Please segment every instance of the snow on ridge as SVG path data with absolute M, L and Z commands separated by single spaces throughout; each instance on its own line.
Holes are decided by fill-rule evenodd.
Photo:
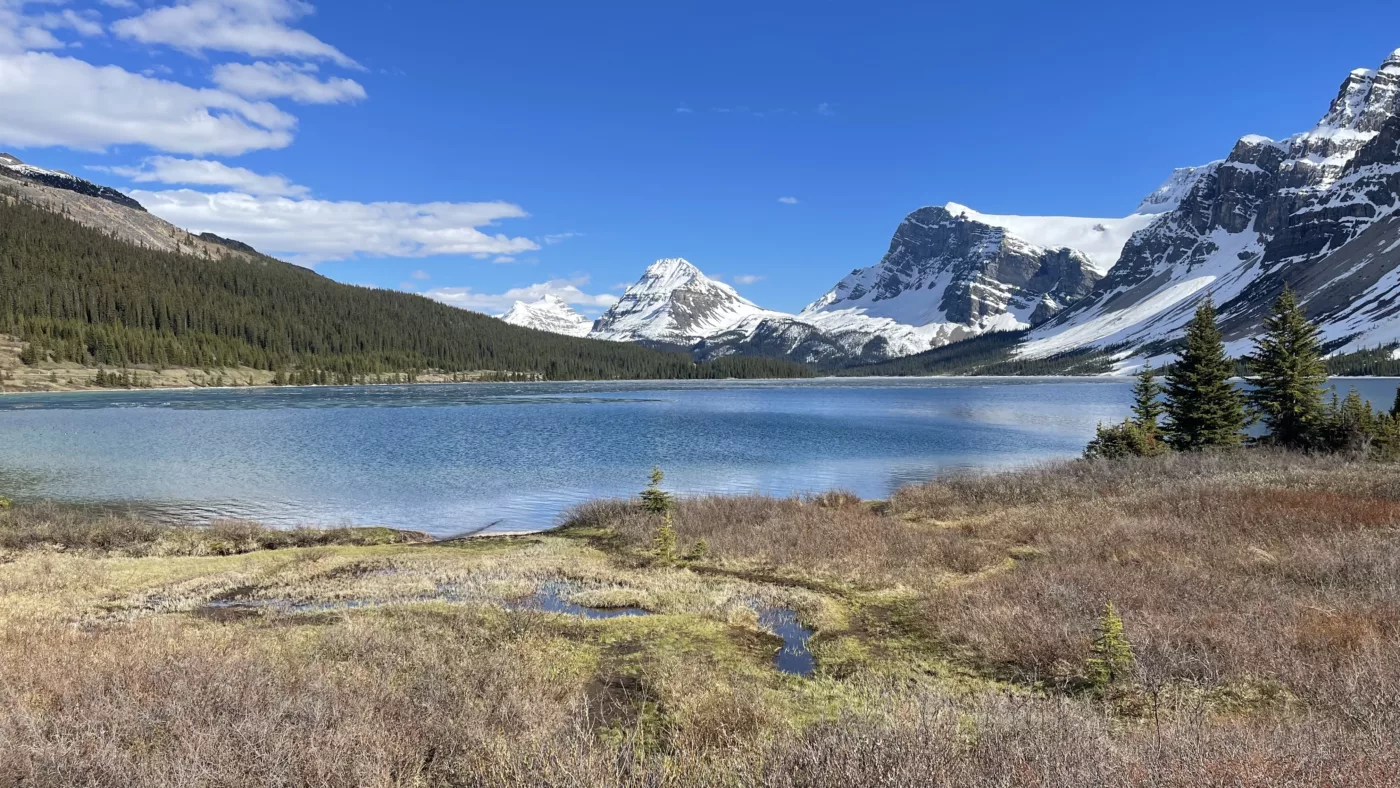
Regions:
M 620 299 L 598 320 L 589 336 L 596 338 L 623 341 L 647 341 L 688 345 L 730 330 L 757 316 L 791 317 L 785 314 L 764 309 L 738 294 L 731 286 L 707 277 L 696 266 L 681 258 L 660 259 L 648 267 L 639 280 L 628 288 Z
M 497 317 L 505 322 L 513 325 L 560 334 L 579 337 L 587 336 L 594 322 L 572 308 L 561 298 L 552 294 L 547 294 L 535 302 L 516 301 L 508 312 Z
M 1124 247 L 1133 234 L 1155 222 L 1161 213 L 1137 213 L 1121 218 L 1094 218 L 1059 216 L 1032 216 L 984 214 L 961 204 L 950 202 L 944 207 L 949 213 L 1006 230 L 1021 240 L 1046 249 L 1070 248 L 1083 254 L 1090 262 L 1096 272 L 1103 275 L 1117 263 Z

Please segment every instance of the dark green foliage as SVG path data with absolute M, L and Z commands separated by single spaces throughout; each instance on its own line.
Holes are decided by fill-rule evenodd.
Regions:
M 673 523 L 672 514 L 668 509 L 663 516 L 654 538 L 655 553 L 658 559 L 667 563 L 674 563 L 677 558 L 677 535 Z
M 1365 349 L 1349 353 L 1332 356 L 1326 359 L 1328 375 L 1345 377 L 1356 376 L 1400 377 L 1400 359 L 1396 358 L 1397 345 L 1392 344 L 1385 346 Z
M 664 480 L 664 474 L 659 467 L 654 467 L 649 477 L 649 483 L 640 495 L 644 508 L 648 511 L 655 514 L 667 514 L 675 507 L 671 494 L 660 489 L 660 485 Z
M 1166 411 L 1161 399 L 1164 390 L 1157 382 L 1154 371 L 1150 365 L 1145 365 L 1138 375 L 1134 390 L 1133 422 L 1146 434 L 1155 437 L 1160 435 L 1161 429 L 1159 419 Z
M 1086 671 L 1091 682 L 1097 689 L 1106 689 L 1120 685 L 1132 678 L 1135 664 L 1135 658 L 1131 644 L 1124 634 L 1123 622 L 1111 601 L 1106 604 L 1095 631 L 1095 637 L 1090 648 L 1090 656 L 1086 663 Z
M 1356 389 L 1352 388 L 1344 399 L 1339 402 L 1334 392 L 1331 405 L 1326 414 L 1326 421 L 1323 433 L 1326 449 L 1336 452 L 1365 456 L 1370 454 L 1381 430 L 1382 417 L 1378 417 L 1370 403 L 1363 400 Z
M 1306 318 L 1291 289 L 1285 288 L 1263 325 L 1263 334 L 1255 340 L 1255 352 L 1246 359 L 1254 376 L 1255 388 L 1248 394 L 1251 407 L 1270 429 L 1266 441 L 1288 448 L 1306 450 L 1316 446 L 1325 421 L 1323 389 L 1328 377 L 1317 326 Z
M 710 554 L 710 547 L 708 541 L 702 538 L 691 545 L 685 556 L 686 560 L 691 561 L 700 561 L 705 559 Z
M 549 380 L 763 377 L 806 377 L 812 372 L 798 365 L 763 358 L 728 358 L 700 365 L 684 354 L 657 352 L 629 344 L 572 338 L 511 326 L 488 316 L 450 307 L 416 295 L 339 284 L 306 269 L 263 257 L 205 259 L 138 248 L 39 208 L 0 201 L 0 333 L 16 333 L 31 344 L 28 357 L 126 369 L 137 364 L 205 368 L 244 366 L 282 372 L 283 382 L 357 383 L 387 373 L 498 371 Z
M 1084 452 L 1085 459 L 1121 459 L 1132 457 L 1157 456 L 1169 450 L 1156 431 L 1151 431 L 1131 419 L 1116 425 L 1098 425 L 1096 437 L 1089 443 Z
M 1234 369 L 1233 364 L 1226 356 L 1222 335 L 1216 323 L 1214 306 L 1210 298 L 1205 298 L 1187 329 L 1184 348 L 1179 359 L 1167 376 L 1166 437 L 1174 449 L 1193 450 L 1238 446 L 1242 441 L 1246 420 L 1243 397 L 1230 381 Z

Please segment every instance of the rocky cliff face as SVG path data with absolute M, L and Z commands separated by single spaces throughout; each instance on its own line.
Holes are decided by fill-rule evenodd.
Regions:
M 529 302 L 516 301 L 511 309 L 499 318 L 505 322 L 514 325 L 554 333 L 578 337 L 585 337 L 592 328 L 594 322 L 572 308 L 561 298 L 551 295 L 547 295 L 537 301 Z
M 910 214 L 897 228 L 885 257 L 876 265 L 855 271 L 796 316 L 770 316 L 735 326 L 731 331 L 709 337 L 697 350 L 702 357 L 729 354 L 760 354 L 819 364 L 870 362 L 914 354 L 991 331 L 1022 329 L 1043 323 L 1090 293 L 1135 228 L 1151 222 L 1152 216 L 1106 219 L 983 215 L 956 203 L 943 207 L 924 207 Z M 1099 259 L 1079 249 L 1055 243 L 1071 240 L 1092 251 Z M 1021 232 L 1052 243 L 1042 245 L 1023 236 Z
M 1020 327 L 1047 319 L 1069 304 L 1088 294 L 1100 277 L 1085 254 L 1069 248 L 1047 249 L 1030 243 L 1002 228 L 978 222 L 940 207 L 925 207 L 909 215 L 896 231 L 887 254 L 878 265 L 856 271 L 803 311 L 803 315 L 849 310 L 868 317 L 882 317 L 913 326 L 952 324 L 980 331 L 1000 327 Z
M 711 336 L 728 331 L 746 320 L 776 314 L 763 309 L 739 295 L 732 287 L 707 277 L 687 260 L 675 258 L 661 260 L 648 267 L 636 284 L 628 288 L 620 300 L 599 319 L 588 336 L 595 338 L 672 345 L 690 346 Z
M 49 170 L 27 164 L 10 154 L 0 152 L 0 177 L 22 180 L 105 200 L 137 211 L 146 212 L 140 203 L 117 190 L 96 184 L 61 171 Z
M 261 259 L 250 247 L 227 239 L 196 236 L 149 213 L 136 201 L 112 188 L 95 184 L 55 170 L 48 170 L 27 164 L 8 154 L 0 154 L 0 199 L 20 200 L 40 208 L 62 214 L 79 223 L 111 234 L 120 240 L 145 248 L 189 254 L 198 257 L 233 257 L 255 261 Z
M 1174 209 L 1131 239 L 1118 263 L 1089 296 L 1036 331 L 1020 353 L 1034 358 L 1085 347 L 1121 347 L 1147 357 L 1167 351 L 1167 343 L 1179 336 L 1199 300 L 1211 295 L 1219 306 L 1232 353 L 1244 353 L 1272 301 L 1285 285 L 1292 286 L 1334 350 L 1355 349 L 1400 339 L 1400 225 L 1394 215 L 1400 204 L 1400 54 L 1397 50 L 1377 70 L 1357 69 L 1348 76 L 1327 112 L 1313 129 L 1279 142 L 1255 135 L 1242 138 L 1224 161 L 1203 169 L 1188 185 Z

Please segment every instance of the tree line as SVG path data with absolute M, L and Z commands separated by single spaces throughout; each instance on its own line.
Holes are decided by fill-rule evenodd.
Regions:
M 1400 458 L 1400 391 L 1391 410 L 1378 412 L 1353 389 L 1343 399 L 1325 392 L 1328 373 L 1318 326 L 1307 319 L 1291 289 L 1284 288 L 1265 321 L 1252 353 L 1241 360 L 1251 375 L 1247 391 L 1236 387 L 1232 381 L 1238 368 L 1227 355 L 1212 299 L 1204 299 L 1187 329 L 1184 348 L 1165 376 L 1166 386 L 1160 385 L 1152 368 L 1141 369 L 1134 390 L 1133 415 L 1120 424 L 1100 426 L 1084 454 L 1091 458 L 1149 456 L 1170 451 L 1192 451 L 1238 447 L 1248 442 L 1310 452 L 1341 452 L 1392 459 Z M 1267 429 L 1263 436 L 1250 441 L 1246 431 L 1250 425 L 1262 422 Z
M 631 344 L 573 338 L 512 326 L 494 318 L 445 305 L 417 295 L 341 284 L 305 269 L 266 257 L 210 259 L 140 248 L 56 214 L 25 204 L 0 201 L 0 333 L 13 333 L 29 344 L 23 359 L 26 363 L 67 362 L 121 369 L 136 365 L 206 368 L 243 366 L 279 372 L 282 380 L 360 381 L 391 373 L 496 371 L 546 379 L 695 379 L 811 376 L 807 368 L 781 360 L 743 357 L 697 363 L 686 354 L 660 352 Z

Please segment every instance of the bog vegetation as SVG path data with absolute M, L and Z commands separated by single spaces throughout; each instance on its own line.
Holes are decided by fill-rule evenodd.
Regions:
M 659 476 L 646 499 L 589 503 L 554 534 L 441 543 L 395 542 L 379 534 L 280 535 L 232 523 L 207 531 L 152 526 L 133 516 L 19 505 L 0 513 L 0 784 L 116 786 L 821 785 L 1392 786 L 1400 755 L 1400 466 L 1267 447 L 1248 452 L 1180 452 L 1108 462 L 1077 462 L 988 476 L 956 476 L 904 489 L 884 503 L 836 493 L 802 499 L 719 497 L 670 499 Z M 808 629 L 817 673 L 803 678 L 775 669 L 778 642 L 757 613 L 775 607 L 792 610 Z M 643 609 L 648 615 L 593 619 L 548 612 L 528 602 L 544 594 L 590 609 Z

